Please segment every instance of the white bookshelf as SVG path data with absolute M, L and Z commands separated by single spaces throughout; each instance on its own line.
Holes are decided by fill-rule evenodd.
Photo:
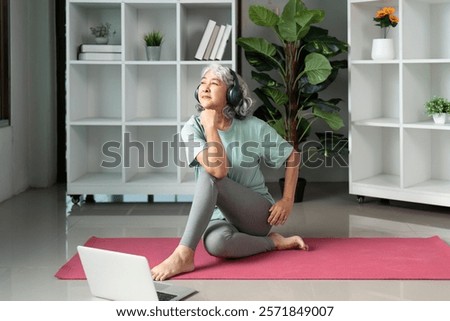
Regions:
M 365 196 L 445 206 L 450 206 L 450 124 L 436 125 L 424 112 L 424 103 L 435 95 L 450 98 L 450 0 L 348 0 L 348 37 L 351 50 L 349 57 L 349 131 L 350 153 L 349 187 L 350 193 L 356 195 L 359 201 L 363 201 Z M 389 32 L 389 37 L 394 39 L 396 56 L 392 61 L 375 61 L 370 58 L 372 39 L 380 37 L 380 30 L 372 20 L 376 10 L 385 6 L 394 6 L 401 22 Z
M 160 194 L 193 195 L 194 179 L 193 170 L 186 164 L 184 152 L 173 143 L 184 124 L 195 111 L 196 102 L 193 93 L 198 84 L 201 70 L 212 61 L 195 61 L 194 56 L 209 18 L 221 25 L 231 24 L 232 30 L 223 58 L 219 63 L 236 69 L 236 0 L 212 0 L 208 1 L 188 0 L 92 0 L 67 0 L 67 194 L 77 196 L 87 194 L 131 194 L 154 195 Z M 88 27 L 108 21 L 115 33 L 109 44 L 122 44 L 121 61 L 100 61 L 78 60 L 78 49 L 81 44 L 95 43 Z M 143 34 L 154 29 L 160 30 L 165 36 L 160 61 L 146 61 Z

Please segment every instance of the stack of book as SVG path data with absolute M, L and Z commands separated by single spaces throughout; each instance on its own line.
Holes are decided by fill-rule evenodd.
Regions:
M 122 45 L 111 45 L 89 44 L 83 44 L 79 46 L 78 60 L 94 60 L 98 61 L 98 60 L 102 61 L 121 60 L 122 58 Z
M 195 59 L 200 60 L 222 60 L 227 43 L 231 34 L 232 27 L 228 24 L 219 26 L 214 20 L 209 20 L 206 26 L 195 56 Z

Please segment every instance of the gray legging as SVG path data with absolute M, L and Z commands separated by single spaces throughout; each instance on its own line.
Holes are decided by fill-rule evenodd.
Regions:
M 267 221 L 271 204 L 266 198 L 246 187 L 239 184 L 228 178 L 216 179 L 200 167 L 192 205 L 186 227 L 180 243 L 195 250 L 203 234 L 205 249 L 213 256 L 229 258 L 239 258 L 273 250 L 275 246 L 272 240 L 267 236 L 271 228 Z M 224 215 L 226 220 L 210 220 L 216 205 Z

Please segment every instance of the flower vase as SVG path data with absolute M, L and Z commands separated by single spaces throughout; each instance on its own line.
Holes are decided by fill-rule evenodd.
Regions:
M 433 114 L 433 119 L 435 123 L 436 124 L 437 124 L 441 125 L 446 123 L 447 114 L 445 113 L 442 113 L 438 114 Z
M 161 48 L 160 46 L 147 46 L 146 49 L 147 60 L 152 61 L 158 61 L 160 60 Z
M 96 37 L 95 40 L 97 44 L 107 44 L 109 39 L 107 38 L 109 37 Z
M 373 60 L 391 60 L 395 58 L 395 52 L 394 43 L 393 39 L 388 39 L 383 38 L 379 39 L 373 39 L 371 56 Z

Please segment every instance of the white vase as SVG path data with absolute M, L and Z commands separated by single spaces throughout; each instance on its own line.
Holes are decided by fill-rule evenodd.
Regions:
M 446 113 L 442 113 L 438 114 L 433 114 L 433 119 L 435 123 L 441 125 L 446 123 L 447 115 Z
M 107 38 L 109 37 L 96 37 L 95 40 L 97 44 L 107 44 L 109 39 Z
M 160 59 L 161 47 L 159 46 L 147 46 L 146 49 L 147 60 L 152 61 L 159 61 Z
M 379 39 L 373 39 L 371 56 L 373 60 L 391 60 L 395 58 L 395 52 L 394 43 L 393 39 L 386 39 L 383 38 Z

